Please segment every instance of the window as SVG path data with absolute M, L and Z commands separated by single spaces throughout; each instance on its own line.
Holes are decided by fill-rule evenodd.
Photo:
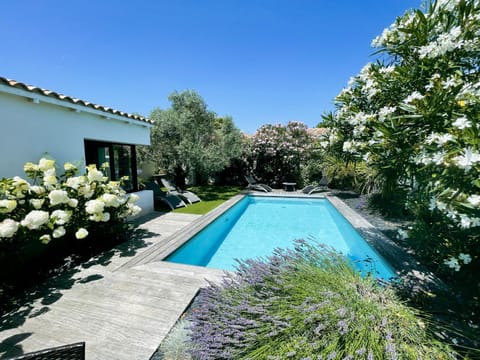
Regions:
M 104 163 L 108 163 L 110 167 L 105 170 L 105 174 L 112 180 L 117 181 L 124 177 L 128 177 L 128 181 L 124 181 L 124 189 L 129 192 L 138 191 L 136 152 L 135 145 L 119 144 L 89 140 L 85 140 L 85 155 L 87 165 L 96 164 L 98 168 Z

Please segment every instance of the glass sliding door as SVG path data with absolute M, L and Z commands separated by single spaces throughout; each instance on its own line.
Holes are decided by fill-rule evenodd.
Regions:
M 138 191 L 136 155 L 135 146 L 131 145 L 111 143 L 89 140 L 85 140 L 85 155 L 87 165 L 94 164 L 99 168 L 105 163 L 109 165 L 104 171 L 105 175 L 114 181 L 118 181 L 123 178 L 124 185 L 123 186 L 126 191 Z

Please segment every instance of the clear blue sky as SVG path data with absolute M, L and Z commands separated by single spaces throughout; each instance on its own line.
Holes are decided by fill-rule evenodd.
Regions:
M 137 112 L 147 117 L 155 107 L 169 108 L 168 95 L 175 90 L 193 89 L 203 97 L 210 109 L 221 115 L 231 115 L 239 129 L 252 134 L 260 125 L 267 123 L 285 123 L 291 120 L 304 121 L 310 128 L 319 122 L 324 111 L 333 109 L 332 100 L 346 84 L 350 76 L 357 74 L 363 65 L 372 60 L 371 40 L 409 8 L 420 6 L 421 0 L 134 0 L 85 0 L 81 1 L 59 0 L 14 0 L 0 2 L 0 76 L 10 78 L 127 112 Z

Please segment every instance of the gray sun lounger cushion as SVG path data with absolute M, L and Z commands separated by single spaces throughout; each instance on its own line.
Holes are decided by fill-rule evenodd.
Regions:
M 179 197 L 183 199 L 185 201 L 191 204 L 198 202 L 202 201 L 201 200 L 196 194 L 190 191 L 182 190 L 177 189 L 176 187 L 167 180 L 163 178 L 161 180 L 162 183 L 168 191 L 168 193 Z
M 266 192 L 270 192 L 274 190 L 269 186 L 265 184 L 260 183 L 253 178 L 253 177 L 249 175 L 246 175 L 244 176 L 248 183 L 247 188 L 248 189 Z
M 323 176 L 319 183 L 319 185 L 309 185 L 300 190 L 306 194 L 311 194 L 326 191 L 328 190 L 328 178 L 325 176 Z
M 172 210 L 176 208 L 185 207 L 186 203 L 178 196 L 164 192 L 161 188 L 156 182 L 152 181 L 145 182 L 145 188 L 153 191 L 155 200 L 160 201 L 164 203 L 172 209 Z

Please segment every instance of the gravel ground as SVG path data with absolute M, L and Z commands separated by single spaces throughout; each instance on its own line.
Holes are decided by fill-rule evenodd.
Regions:
M 386 218 L 379 213 L 368 208 L 368 196 L 358 194 L 358 193 L 346 191 L 338 192 L 333 191 L 332 194 L 336 196 L 361 215 L 374 226 L 392 240 L 398 243 L 398 231 L 400 228 L 404 228 L 410 225 L 410 222 L 404 219 L 398 219 Z M 400 244 L 403 248 L 405 244 Z

